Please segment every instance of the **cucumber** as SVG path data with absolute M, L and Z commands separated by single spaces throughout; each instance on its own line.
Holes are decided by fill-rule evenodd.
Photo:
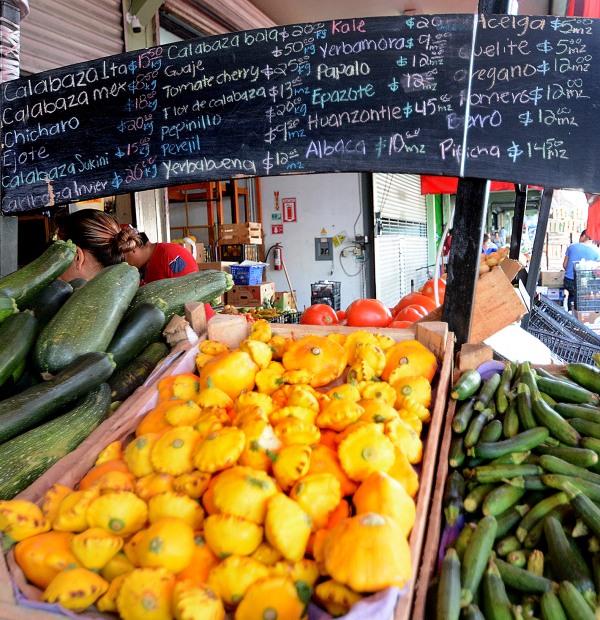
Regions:
M 572 384 L 556 379 L 551 379 L 546 377 L 538 376 L 536 381 L 539 391 L 547 394 L 557 401 L 579 404 L 587 403 L 597 405 L 600 401 L 599 395 L 578 385 Z
M 0 448 L 0 500 L 9 500 L 26 488 L 54 464 L 73 450 L 103 421 L 107 418 L 110 404 L 110 387 L 104 383 L 92 390 L 71 410 L 2 444 Z
M 122 402 L 132 394 L 139 387 L 145 382 L 159 362 L 161 360 L 169 354 L 169 348 L 164 342 L 156 342 L 147 346 L 139 355 L 119 369 L 117 369 L 108 381 L 111 388 L 111 398 L 112 402 Z
M 488 565 L 483 578 L 483 608 L 486 620 L 513 620 L 512 606 L 507 595 L 505 585 L 495 561 L 491 560 Z
M 119 263 L 105 268 L 84 286 L 73 293 L 50 322 L 43 329 L 37 340 L 34 352 L 34 362 L 44 376 L 57 374 L 82 354 L 92 352 L 105 352 L 118 326 L 139 286 L 139 271 L 126 263 Z
M 569 581 L 565 580 L 559 584 L 558 594 L 562 605 L 569 619 L 578 620 L 595 620 L 595 616 L 590 607 L 584 595 L 578 590 L 574 584 Z
M 595 597 L 595 590 L 591 575 L 591 571 L 587 565 L 581 563 L 577 555 L 573 550 L 569 537 L 558 520 L 549 515 L 544 521 L 544 531 L 548 547 L 553 572 L 558 581 L 569 580 L 581 593 L 585 599 L 592 601 Z
M 140 287 L 131 303 L 132 309 L 143 302 L 158 303 L 162 300 L 166 305 L 164 310 L 166 324 L 176 314 L 183 314 L 185 304 L 189 302 L 202 302 L 207 303 L 218 297 L 233 286 L 233 280 L 229 273 L 213 270 L 204 270 L 176 278 L 170 278 L 151 282 Z
M 462 401 L 474 395 L 481 385 L 482 381 L 480 373 L 475 369 L 466 369 L 461 375 L 452 388 L 450 395 L 452 399 Z
M 0 290 L 5 292 L 10 297 L 14 299 L 18 307 L 26 306 L 42 290 L 63 273 L 71 264 L 75 256 L 76 248 L 75 244 L 70 241 L 64 241 L 58 240 L 48 247 L 43 254 L 20 269 L 0 279 Z
M 460 596 L 461 592 L 460 579 L 460 562 L 456 550 L 452 548 L 448 548 L 441 566 L 437 597 L 436 616 L 437 620 L 458 620 L 460 613 Z
M 543 455 L 550 455 L 561 459 L 571 464 L 580 467 L 587 468 L 599 463 L 598 454 L 592 450 L 583 448 L 578 448 L 558 446 L 557 447 L 542 444 L 536 447 L 537 452 Z M 584 441 L 585 438 L 582 438 L 582 446 Z
M 113 372 L 114 364 L 108 355 L 104 353 L 93 352 L 80 356 L 53 379 L 32 387 L 9 398 L 0 401 L 0 444 L 46 421 L 52 417 L 64 406 L 74 401 L 107 380 Z
M 36 318 L 38 323 L 38 329 L 41 330 L 59 310 L 73 292 L 73 288 L 69 283 L 59 279 L 56 279 L 36 295 L 28 304 L 24 305 L 22 309 L 30 310 Z
M 495 558 L 495 562 L 501 577 L 506 585 L 520 592 L 533 593 L 541 593 L 549 591 L 552 586 L 552 581 L 542 576 L 537 575 L 525 569 L 517 567 L 499 558 Z
M 19 312 L 8 317 L 0 326 L 0 386 L 6 382 L 21 365 L 24 371 L 25 360 L 29 352 L 34 344 L 37 333 L 37 321 L 31 312 Z
M 495 517 L 491 516 L 485 516 L 480 520 L 467 545 L 461 567 L 461 607 L 465 607 L 471 603 L 480 583 L 484 573 L 488 559 L 491 554 L 497 530 L 497 523 Z
M 494 398 L 496 390 L 500 384 L 501 378 L 500 374 L 495 373 L 486 380 L 478 393 L 474 407 L 475 407 L 476 411 L 484 411 L 490 404 Z
M 598 394 L 600 393 L 600 370 L 597 366 L 579 362 L 571 362 L 573 363 L 568 363 L 566 367 L 567 375 L 581 386 Z
M 543 620 L 568 620 L 567 616 L 563 608 L 559 598 L 552 589 L 542 594 L 540 601 L 540 605 L 542 617 Z
M 489 443 L 483 442 L 477 443 L 467 451 L 468 455 L 489 459 L 494 459 L 508 454 L 528 451 L 545 442 L 549 435 L 548 429 L 542 426 L 539 426 L 520 433 L 509 439 Z
M 13 314 L 17 313 L 19 310 L 16 304 L 15 300 L 6 293 L 0 290 L 0 324 L 7 318 Z
M 577 430 L 541 398 L 539 391 L 535 390 L 532 395 L 532 404 L 534 416 L 540 425 L 548 428 L 551 435 L 568 446 L 577 447 L 580 443 L 581 437 Z
M 524 383 L 519 383 L 517 390 L 517 410 L 521 424 L 525 430 L 529 430 L 538 426 L 533 414 L 532 410 L 531 393 L 528 385 Z
M 475 399 L 470 399 L 461 404 L 461 405 L 456 411 L 455 415 L 452 422 L 452 430 L 459 435 L 465 432 L 475 412 L 474 406 L 475 402 Z
M 125 315 L 119 324 L 114 335 L 111 340 L 107 350 L 112 356 L 117 368 L 121 367 L 135 357 L 151 343 L 159 340 L 165 320 L 164 311 L 158 306 L 152 303 L 146 302 L 137 306 Z

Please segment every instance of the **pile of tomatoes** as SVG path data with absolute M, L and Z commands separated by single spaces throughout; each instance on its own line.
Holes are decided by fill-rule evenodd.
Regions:
M 302 314 L 300 323 L 310 325 L 332 325 L 339 324 L 357 327 L 380 327 L 405 328 L 422 318 L 438 307 L 435 300 L 434 281 L 432 278 L 426 282 L 421 291 L 407 294 L 392 309 L 376 299 L 359 299 L 352 302 L 345 310 L 335 310 L 327 304 L 315 304 L 308 307 Z M 440 277 L 437 281 L 439 305 L 444 303 L 446 283 Z

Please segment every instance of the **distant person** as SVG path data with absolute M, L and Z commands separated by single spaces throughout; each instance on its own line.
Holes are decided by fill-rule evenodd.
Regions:
M 491 241 L 498 249 L 502 247 L 503 247 L 503 243 L 501 239 L 500 235 L 498 231 L 495 231 L 492 235 Z
M 90 280 L 107 266 L 123 262 L 124 258 L 118 247 L 118 240 L 121 229 L 116 219 L 102 211 L 94 209 L 83 209 L 70 213 L 66 211 L 58 212 L 54 219 L 57 226 L 57 238 L 63 240 L 71 240 L 76 246 L 76 253 L 72 264 L 60 277 L 64 282 L 79 278 Z
M 506 230 L 504 226 L 502 226 L 499 232 L 499 234 L 502 246 L 503 247 L 506 245 L 507 241 L 507 234 Z
M 600 260 L 600 252 L 593 242 L 587 235 L 587 230 L 583 230 L 579 238 L 579 242 L 571 244 L 568 248 L 563 263 L 563 268 L 565 269 L 564 286 L 568 293 L 567 307 L 569 311 L 573 310 L 575 295 L 575 265 L 582 260 Z
M 491 241 L 490 235 L 486 233 L 485 235 L 484 233 L 482 248 L 482 253 L 486 254 L 490 254 L 497 251 L 498 249 Z
M 442 251 L 442 259 L 443 265 L 448 265 L 449 256 L 452 240 L 452 235 L 453 229 L 449 229 L 443 244 Z

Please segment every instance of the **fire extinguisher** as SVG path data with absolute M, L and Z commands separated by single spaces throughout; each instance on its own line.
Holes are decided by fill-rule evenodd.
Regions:
M 280 244 L 276 244 L 273 249 L 273 262 L 275 270 L 282 270 L 283 267 L 282 248 Z

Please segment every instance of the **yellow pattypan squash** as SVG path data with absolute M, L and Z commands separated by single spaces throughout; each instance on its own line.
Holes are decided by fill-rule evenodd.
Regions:
M 340 432 L 360 418 L 363 413 L 363 408 L 355 402 L 349 399 L 333 399 L 318 415 L 316 419 L 316 425 L 320 428 L 328 428 Z M 358 396 L 358 389 L 356 391 Z
M 265 565 L 250 557 L 238 555 L 231 555 L 225 559 L 212 569 L 208 578 L 207 584 L 220 598 L 227 609 L 234 609 L 239 603 L 250 585 L 258 580 L 269 576 L 269 570 Z
M 346 586 L 340 583 L 330 579 L 319 584 L 315 588 L 314 593 L 316 601 L 323 607 L 324 607 L 331 616 L 336 617 L 344 616 L 348 614 L 353 605 L 354 605 L 364 598 L 364 596 L 352 590 Z
M 234 411 L 238 416 L 258 408 L 268 417 L 277 405 L 269 395 L 254 391 L 250 391 L 239 395 L 234 402 Z
M 246 437 L 241 429 L 233 427 L 225 427 L 211 433 L 199 442 L 195 447 L 192 458 L 194 467 L 204 472 L 213 473 L 230 467 L 236 463 L 242 452 L 245 445 Z
M 250 586 L 235 613 L 235 620 L 255 620 L 259 618 L 279 618 L 287 620 L 301 620 L 305 615 L 306 606 L 310 598 L 310 589 L 306 587 L 297 587 L 290 578 L 279 576 L 272 576 L 255 582 Z
M 100 573 L 103 578 L 112 583 L 112 581 L 118 577 L 131 572 L 135 567 L 133 563 L 128 558 L 123 550 L 121 550 L 106 563 L 102 569 L 100 569 Z
M 54 577 L 63 570 L 78 566 L 77 560 L 70 548 L 69 542 L 73 534 L 68 532 L 49 531 L 25 538 L 16 544 L 14 548 L 15 560 L 29 581 L 40 588 L 45 589 Z
M 259 524 L 264 522 L 268 503 L 271 497 L 278 492 L 276 485 L 273 479 L 264 472 L 241 466 L 237 466 L 225 471 L 218 477 L 214 487 L 214 501 L 216 507 L 221 513 L 239 516 Z
M 44 515 L 40 507 L 33 503 L 25 500 L 16 499 L 0 501 L 0 531 L 13 541 L 19 541 L 34 535 L 44 533 L 50 529 L 50 522 Z
M 267 542 L 263 541 L 252 554 L 250 557 L 267 566 L 272 566 L 283 558 L 281 553 Z
M 396 521 L 400 526 L 404 535 L 408 536 L 414 524 L 416 513 L 415 503 L 401 484 L 384 472 L 373 472 L 359 487 L 353 497 L 353 501 L 357 514 L 372 512 L 388 516 Z
M 117 440 L 112 442 L 101 451 L 95 461 L 94 465 L 96 466 L 108 461 L 122 459 L 123 457 L 123 453 L 121 441 Z
M 54 484 L 46 491 L 42 499 L 41 507 L 43 515 L 52 523 L 54 522 L 61 500 L 74 491 L 71 488 L 60 484 Z
M 357 488 L 358 484 L 349 478 L 343 469 L 338 458 L 337 451 L 327 445 L 319 444 L 313 448 L 310 457 L 310 462 L 307 474 L 327 473 L 332 474 L 339 482 L 342 496 L 352 495 Z
M 97 600 L 96 605 L 97 609 L 101 612 L 117 612 L 117 598 L 124 580 L 127 574 L 126 572 L 114 578 L 110 583 L 106 593 Z
M 171 517 L 167 517 L 152 523 L 145 531 L 136 548 L 136 556 L 141 567 L 150 568 L 164 568 L 174 573 L 181 571 L 189 565 L 193 557 L 194 549 L 194 530 L 185 520 Z
M 399 417 L 398 418 L 387 421 L 385 425 L 385 435 L 389 438 L 393 445 L 403 451 L 411 464 L 417 464 L 421 462 L 423 450 L 422 442 L 418 434 L 409 424 Z
M 311 446 L 300 444 L 294 444 L 292 445 L 283 447 L 277 454 L 273 464 L 273 473 L 277 482 L 284 491 L 289 490 L 295 482 L 307 473 L 309 468 L 311 456 Z
M 391 376 L 391 384 L 397 392 L 398 397 L 410 397 L 426 408 L 430 406 L 432 395 L 432 390 L 430 382 L 423 376 L 400 377 L 395 379 Z
M 175 584 L 175 576 L 166 569 L 139 568 L 128 574 L 123 581 L 117 599 L 117 609 L 122 620 L 172 620 L 172 597 Z
M 156 472 L 143 476 L 136 480 L 135 487 L 135 494 L 146 502 L 152 497 L 163 492 L 175 490 L 175 480 L 172 475 L 164 473 Z
M 238 460 L 240 465 L 270 473 L 272 469 L 273 463 L 282 444 L 277 437 L 272 426 L 266 420 L 258 419 L 243 425 L 242 430 L 245 436 L 245 443 L 244 448 Z
M 428 423 L 431 419 L 430 411 L 423 405 L 414 398 L 410 396 L 399 395 L 396 402 L 396 406 L 399 410 L 403 409 L 418 416 L 423 423 Z
M 268 395 L 272 394 L 280 388 L 284 383 L 283 374 L 284 373 L 277 368 L 273 368 L 270 364 L 269 367 L 259 370 L 255 377 L 256 388 L 259 393 L 263 393 Z
M 384 381 L 380 381 L 376 382 L 364 382 L 359 385 L 362 399 L 381 399 L 391 406 L 394 406 L 397 397 L 396 390 L 388 383 Z
M 199 352 L 209 355 L 213 356 L 218 355 L 229 352 L 229 347 L 224 343 L 218 341 L 210 340 L 205 340 L 199 344 L 198 348 Z
M 111 533 L 117 534 L 124 537 L 133 534 L 142 528 L 146 522 L 148 514 L 148 508 L 146 503 L 132 492 L 111 492 L 96 498 L 89 505 L 87 512 L 87 519 L 90 527 L 100 527 Z
M 386 361 L 385 352 L 379 345 L 372 342 L 357 342 L 356 347 L 354 352 L 355 356 L 355 362 L 364 362 L 372 368 L 376 377 L 380 377 L 384 369 Z
M 314 424 L 317 416 L 317 411 L 308 407 L 297 405 L 290 405 L 288 401 L 288 405 L 274 410 L 269 417 L 269 421 L 275 426 L 280 422 L 288 418 L 292 418 L 305 421 L 311 424 Z
M 260 370 L 266 369 L 269 365 L 272 359 L 272 352 L 271 348 L 267 343 L 257 340 L 248 339 L 240 343 L 240 349 L 245 352 L 248 353 Z
M 394 451 L 395 457 L 394 463 L 391 468 L 387 471 L 387 474 L 402 485 L 410 497 L 414 498 L 418 492 L 419 486 L 419 478 L 417 473 L 410 463 L 405 453 L 400 449 L 395 447 Z
M 233 406 L 233 399 L 224 391 L 214 386 L 211 378 L 207 382 L 207 387 L 201 390 L 196 400 L 197 405 L 202 409 L 215 408 L 230 410 Z
M 381 376 L 385 381 L 389 381 L 391 374 L 395 371 L 395 377 L 408 376 L 423 376 L 430 382 L 432 382 L 438 365 L 435 355 L 421 343 L 416 340 L 407 340 L 398 342 L 386 351 L 386 364 Z
M 189 581 L 198 585 L 206 583 L 211 570 L 220 562 L 217 557 L 210 549 L 202 532 L 194 532 L 194 547 L 191 561 L 183 570 L 177 573 L 177 581 Z
M 270 323 L 264 319 L 259 319 L 252 324 L 250 330 L 249 339 L 251 340 L 258 341 L 263 343 L 267 343 L 271 340 L 272 336 L 271 327 Z
M 90 606 L 107 591 L 109 586 L 108 582 L 95 572 L 84 568 L 74 568 L 57 574 L 49 584 L 42 595 L 43 600 L 50 603 L 58 603 L 71 611 L 82 612 Z
M 203 620 L 225 620 L 225 610 L 221 600 L 208 586 L 199 584 L 194 584 L 187 582 L 178 582 L 175 586 L 173 593 L 173 611 L 175 620 L 195 620 L 199 618 Z
M 372 471 L 388 471 L 394 463 L 394 444 L 378 430 L 375 424 L 365 424 L 347 435 L 339 444 L 338 455 L 343 469 L 350 478 L 356 481 L 361 481 L 367 478 Z
M 357 403 L 360 399 L 361 395 L 359 389 L 354 385 L 347 383 L 345 383 L 338 386 L 334 387 L 327 391 L 327 395 L 332 401 L 337 400 L 347 400 Z
M 378 342 L 374 334 L 363 330 L 358 330 L 347 335 L 344 341 L 343 346 L 346 351 L 348 363 L 350 366 L 354 365 L 357 360 L 356 349 L 361 344 L 366 344 L 377 345 Z
M 190 426 L 178 426 L 162 434 L 153 444 L 150 453 L 150 461 L 155 471 L 176 476 L 192 471 L 194 467 L 192 461 L 192 455 L 201 436 L 199 432 Z
M 164 415 L 165 421 L 168 425 L 176 427 L 185 426 L 193 426 L 198 419 L 202 411 L 201 406 L 196 402 L 192 400 L 186 401 L 174 401 L 170 406 L 165 408 Z M 200 399 L 200 393 L 196 399 Z
M 281 360 L 285 352 L 293 340 L 285 337 L 281 335 L 274 335 L 269 341 L 268 343 L 271 348 L 273 360 Z
M 194 499 L 200 499 L 208 487 L 211 478 L 210 474 L 196 470 L 180 475 L 173 480 L 173 490 L 179 493 L 183 493 Z M 168 491 L 172 489 L 164 489 Z
M 364 399 L 358 402 L 364 411 L 359 419 L 371 423 L 384 423 L 389 420 L 398 417 L 398 413 L 395 408 L 382 399 Z
M 202 524 L 204 517 L 204 511 L 201 505 L 195 500 L 185 494 L 172 491 L 168 491 L 154 496 L 148 501 L 148 522 L 154 523 L 164 518 L 169 517 L 177 518 L 189 524 L 194 530 L 199 529 Z
M 88 510 L 92 502 L 99 498 L 100 492 L 99 487 L 91 487 L 86 490 L 75 491 L 65 496 L 59 505 L 57 513 L 52 525 L 53 529 L 61 531 L 77 532 L 81 532 L 91 526 L 89 521 Z
M 341 376 L 347 364 L 347 354 L 343 347 L 331 340 L 321 336 L 305 336 L 291 344 L 285 353 L 282 360 L 284 367 L 289 371 L 298 370 L 309 371 L 313 376 L 310 382 L 311 387 L 319 387 L 327 384 Z
M 240 350 L 234 351 L 218 356 L 204 364 L 200 372 L 200 385 L 202 389 L 209 387 L 208 379 L 212 378 L 212 385 L 224 391 L 233 399 L 245 391 L 251 391 L 255 384 L 255 375 L 259 369 L 248 353 Z
M 279 561 L 269 568 L 271 575 L 280 575 L 288 577 L 294 582 L 303 582 L 312 588 L 319 578 L 320 574 L 319 568 L 316 561 L 308 558 L 303 558 L 297 562 L 287 561 Z
M 77 534 L 72 537 L 69 542 L 71 550 L 81 565 L 86 568 L 97 571 L 103 568 L 121 549 L 123 545 L 123 539 L 119 536 L 111 534 L 101 528 L 90 528 L 82 532 Z
M 300 506 L 312 518 L 312 532 L 326 526 L 330 514 L 336 507 L 342 498 L 341 494 L 340 483 L 334 475 L 329 473 L 319 473 L 315 474 L 308 474 L 295 483 L 290 492 L 290 498 L 296 501 Z
M 324 558 L 326 570 L 332 578 L 358 592 L 370 592 L 379 591 L 391 586 L 402 588 L 410 577 L 412 572 L 410 550 L 407 540 L 400 526 L 391 518 L 371 512 L 350 517 L 342 521 L 331 530 L 324 543 Z
M 193 429 L 199 432 L 200 438 L 204 439 L 212 433 L 218 431 L 231 423 L 226 411 L 227 410 L 215 408 L 206 408 L 195 423 Z
M 308 539 L 311 533 L 312 521 L 308 513 L 303 510 L 297 502 L 282 493 L 279 493 L 269 500 L 265 523 L 265 536 L 271 545 L 281 552 L 285 559 L 295 562 L 301 560 L 304 556 Z
M 251 555 L 257 548 L 263 539 L 263 527 L 252 521 L 229 514 L 213 514 L 206 518 L 204 524 L 204 535 L 207 543 L 215 555 L 222 559 L 234 554 L 243 555 Z
M 303 444 L 310 445 L 314 445 L 319 442 L 321 434 L 319 429 L 316 425 L 304 420 L 292 418 L 287 418 L 276 425 L 274 429 L 277 436 L 283 445 Z
M 161 435 L 160 433 L 149 433 L 135 437 L 126 447 L 124 454 L 124 460 L 131 472 L 138 478 L 145 476 L 154 472 L 154 468 L 151 461 L 151 454 L 152 448 Z

